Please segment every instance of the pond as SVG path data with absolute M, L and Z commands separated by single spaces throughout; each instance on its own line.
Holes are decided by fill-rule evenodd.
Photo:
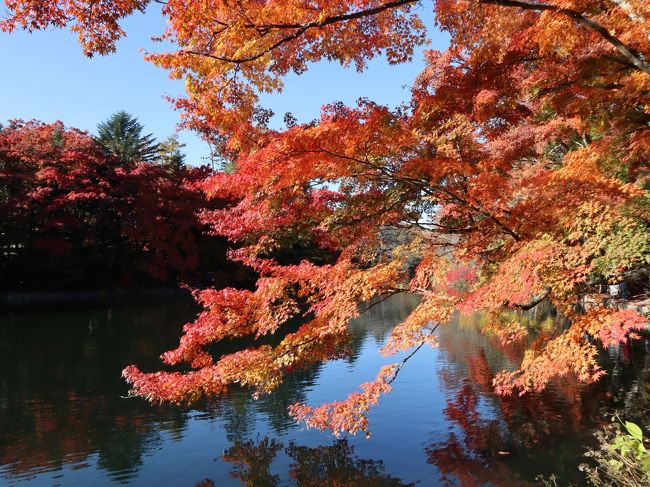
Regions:
M 504 486 L 536 485 L 535 477 L 554 473 L 566 484 L 581 485 L 583 476 L 577 468 L 592 430 L 610 407 L 630 407 L 637 395 L 648 392 L 639 381 L 650 369 L 644 342 L 602 355 L 610 374 L 596 386 L 580 387 L 570 381 L 554 383 L 544 394 L 505 398 L 495 397 L 490 386 L 495 373 L 520 361 L 522 350 L 517 346 L 505 347 L 480 331 L 481 316 L 460 318 L 438 329 L 439 347 L 423 349 L 403 368 L 391 394 L 384 396 L 370 414 L 371 439 L 362 436 L 337 438 L 296 424 L 286 413 L 287 406 L 298 401 L 312 405 L 343 398 L 362 382 L 371 379 L 382 364 L 398 361 L 377 353 L 393 326 L 401 321 L 417 303 L 419 298 L 402 294 L 378 304 L 350 325 L 355 337 L 350 357 L 293 374 L 277 392 L 256 401 L 240 390 L 190 408 L 151 405 L 139 399 L 126 399 L 127 387 L 119 375 L 124 366 L 135 362 L 147 371 L 159 367 L 158 355 L 176 345 L 182 325 L 193 318 L 198 309 L 184 301 L 49 313 L 26 312 L 0 315 L 0 485 L 71 486 L 131 485 L 150 486 L 321 486 L 483 485 Z

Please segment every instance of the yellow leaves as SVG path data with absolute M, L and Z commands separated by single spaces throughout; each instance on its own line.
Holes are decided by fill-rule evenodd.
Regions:
M 576 334 L 586 333 L 595 338 L 599 339 L 604 347 L 625 343 L 630 338 L 638 338 L 636 332 L 641 330 L 648 325 L 648 320 L 633 310 L 619 310 L 607 308 L 595 308 L 590 310 L 585 314 L 577 317 L 572 326 L 572 331 Z
M 463 142 L 473 139 L 476 129 L 470 117 L 465 114 L 455 114 L 424 136 L 424 139 L 431 143 L 435 146 L 437 157 L 443 162 L 445 158 L 457 161 L 463 164 L 463 155 L 461 151 Z M 465 166 L 468 170 L 470 166 Z
M 381 352 L 384 355 L 392 355 L 400 352 L 404 352 L 425 342 L 434 348 L 437 344 L 437 339 L 431 332 L 438 324 L 446 324 L 449 320 L 454 310 L 453 304 L 444 299 L 440 299 L 435 295 L 427 295 L 402 323 L 393 328 L 386 344 L 382 347 Z
M 341 273 L 337 276 L 330 275 L 323 277 L 328 280 L 319 284 L 320 292 L 323 298 L 311 308 L 318 317 L 326 321 L 328 328 L 337 329 L 346 325 L 348 319 L 358 314 L 357 310 L 359 303 L 367 301 L 373 297 L 393 290 L 396 282 L 403 271 L 403 261 L 395 260 L 385 264 L 380 264 L 366 270 L 355 269 L 349 261 L 341 261 L 331 270 Z
M 495 391 L 500 394 L 508 394 L 518 391 L 520 395 L 530 392 L 542 391 L 551 380 L 572 375 L 582 383 L 593 383 L 604 374 L 597 360 L 598 351 L 595 345 L 591 343 L 590 338 L 598 338 L 605 347 L 624 343 L 630 338 L 635 338 L 635 332 L 647 325 L 647 320 L 634 311 L 602 308 L 595 308 L 582 315 L 576 317 L 568 330 L 547 342 L 541 350 L 528 349 L 519 368 L 511 372 L 502 372 L 494 378 Z
M 641 96 L 646 93 L 650 87 L 650 75 L 644 73 L 638 72 L 634 72 L 629 74 L 626 79 L 625 89 L 629 96 Z
M 415 275 L 411 281 L 410 285 L 411 291 L 418 292 L 433 290 L 438 290 L 447 284 L 446 280 L 446 276 L 451 268 L 451 263 L 449 259 L 438 256 L 435 249 L 431 249 L 424 256 L 416 268 Z
M 500 317 L 492 317 L 486 326 L 482 330 L 483 333 L 496 336 L 503 345 L 507 345 L 521 341 L 528 335 L 528 329 L 521 323 L 522 319 L 509 319 L 501 320 Z
M 554 179 L 558 181 L 566 180 L 574 184 L 579 183 L 583 192 L 580 196 L 586 201 L 590 196 L 595 200 L 618 199 L 619 201 L 644 195 L 645 191 L 635 184 L 631 183 L 624 183 L 615 177 L 607 176 L 603 171 L 601 165 L 601 159 L 604 155 L 599 152 L 597 147 L 590 146 L 569 152 L 564 158 L 564 166 L 554 173 Z
M 602 178 L 598 165 L 598 156 L 588 149 L 584 148 L 580 148 L 569 153 L 564 157 L 564 167 L 555 172 L 556 178 L 591 178 L 600 176 Z
M 474 61 L 479 62 L 482 56 L 488 55 L 493 58 L 496 62 L 501 62 L 506 55 L 508 46 L 506 39 L 516 32 L 520 31 L 525 25 L 525 19 L 520 15 L 499 15 L 497 11 L 491 6 L 481 6 L 483 18 L 479 20 L 480 26 L 469 31 L 468 34 L 476 34 L 476 31 L 480 29 L 480 37 L 482 41 L 472 56 Z M 467 43 L 472 42 L 468 38 Z
M 524 306 L 536 297 L 544 294 L 545 288 L 552 285 L 554 291 L 559 291 L 558 284 L 566 278 L 564 273 L 574 269 L 566 269 L 561 257 L 561 248 L 552 242 L 544 240 L 534 240 L 522 245 L 512 251 L 508 258 L 499 265 L 483 284 L 474 289 L 470 295 L 466 298 L 460 307 L 463 312 L 469 312 L 480 309 L 495 311 L 504 306 L 515 307 Z
M 566 16 L 558 14 L 554 12 L 547 11 L 540 14 L 537 24 L 538 30 L 535 37 L 539 46 L 540 52 L 545 55 L 557 56 L 562 58 L 567 56 L 579 46 L 585 42 L 584 31 L 578 30 L 575 21 Z
M 566 230 L 565 241 L 571 246 L 565 254 L 565 260 L 577 267 L 581 263 L 589 263 L 590 271 L 596 274 L 598 278 L 612 278 L 635 266 L 642 266 L 650 262 L 650 232 L 641 222 L 627 214 L 624 208 L 618 208 L 606 205 L 596 200 L 582 204 L 572 216 L 567 215 L 561 222 Z M 573 256 L 573 263 L 568 259 Z

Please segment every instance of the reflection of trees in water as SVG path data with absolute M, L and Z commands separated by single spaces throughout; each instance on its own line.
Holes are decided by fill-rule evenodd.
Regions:
M 170 406 L 151 406 L 138 399 L 123 399 L 128 389 L 119 375 L 123 366 L 137 362 L 153 368 L 159 365 L 158 353 L 176 346 L 182 323 L 191 320 L 197 308 L 185 303 L 163 305 L 81 310 L 51 314 L 25 313 L 8 317 L 0 330 L 0 463 L 7 474 L 16 477 L 32 476 L 67 464 L 81 464 L 97 454 L 97 467 L 110 473 L 115 480 L 127 481 L 136 475 L 146 453 L 159 447 L 165 437 L 180 440 L 187 425 L 189 410 Z M 246 392 L 233 388 L 227 395 L 196 405 L 203 420 L 222 419 L 230 441 L 236 442 L 250 435 L 259 419 L 264 418 L 275 432 L 285 432 L 295 424 L 287 412 L 289 404 L 306 401 L 305 390 L 315 385 L 322 365 L 316 365 L 291 374 L 277 391 L 254 402 Z M 372 332 L 376 340 L 382 340 L 391 327 L 407 314 L 411 306 L 408 298 L 374 307 L 360 319 L 353 323 L 348 361 L 356 361 L 368 332 Z M 222 353 L 233 347 L 239 348 L 247 342 L 222 343 L 215 353 Z
M 415 295 L 399 294 L 386 299 L 382 298 L 378 298 L 362 306 L 361 309 L 368 309 L 361 316 L 351 322 L 349 328 L 353 334 L 361 335 L 364 338 L 373 336 L 375 344 L 383 344 L 387 335 L 392 329 L 395 326 L 403 321 L 419 303 L 421 298 Z
M 627 343 L 608 349 L 608 356 L 611 361 L 611 370 L 609 383 L 607 389 L 607 394 L 615 403 L 620 416 L 626 420 L 645 425 L 650 424 L 650 338 L 647 334 L 638 343 Z
M 278 486 L 282 476 L 271 473 L 271 465 L 279 453 L 283 452 L 293 461 L 285 478 L 291 478 L 298 487 L 335 486 L 378 487 L 397 487 L 413 484 L 405 484 L 399 479 L 386 474 L 382 461 L 363 459 L 358 458 L 352 446 L 345 440 L 336 440 L 333 444 L 314 448 L 299 446 L 292 442 L 285 448 L 283 444 L 273 439 L 265 438 L 260 441 L 249 440 L 235 444 L 224 453 L 223 459 L 234 464 L 230 473 L 232 477 L 241 481 L 244 485 L 252 487 L 273 487 Z
M 545 467 L 540 462 L 548 461 L 550 466 L 557 465 L 563 449 L 568 448 L 566 441 L 557 441 L 557 436 L 570 435 L 581 429 L 584 417 L 582 394 L 572 381 L 557 381 L 543 393 L 520 396 L 497 397 L 491 384 L 495 373 L 514 360 L 520 360 L 524 347 L 515 344 L 505 347 L 481 333 L 479 327 L 467 324 L 460 329 L 444 330 L 439 335 L 440 347 L 447 358 L 448 365 L 440 369 L 439 373 L 447 393 L 447 406 L 444 411 L 446 418 L 459 429 L 446 439 L 427 448 L 429 462 L 437 466 L 448 485 L 482 485 L 499 478 L 499 485 L 526 485 L 531 473 Z M 537 462 L 532 470 L 530 460 Z M 540 451 L 542 444 L 546 449 Z
M 644 386 L 650 373 L 650 354 L 645 353 L 644 367 L 641 372 L 632 370 L 624 360 L 615 361 L 621 369 L 635 379 L 622 384 L 625 373 L 615 373 L 594 386 L 582 386 L 572 378 L 554 380 L 542 393 L 500 397 L 495 395 L 492 384 L 495 373 L 519 362 L 523 358 L 524 344 L 502 345 L 498 340 L 481 333 L 481 317 L 477 316 L 454 328 L 442 327 L 438 336 L 441 352 L 445 355 L 447 365 L 440 368 L 439 374 L 447 395 L 447 406 L 444 411 L 445 417 L 458 428 L 445 439 L 426 449 L 430 463 L 436 465 L 449 485 L 481 485 L 499 480 L 498 485 L 527 485 L 532 473 L 556 473 L 565 481 L 584 481 L 576 466 L 581 462 L 580 454 L 591 439 L 589 430 L 602 420 L 604 411 L 622 404 L 610 400 L 613 383 L 623 399 L 635 396 L 631 403 L 639 405 L 639 395 L 648 398 L 648 390 Z M 647 411 L 648 400 L 642 410 Z M 550 331 L 539 330 L 540 335 Z M 630 356 L 632 351 L 622 352 Z
M 2 425 L 0 436 L 0 464 L 5 465 L 4 470 L 11 475 L 18 477 L 30 476 L 68 464 L 78 464 L 88 460 L 92 454 L 97 453 L 97 465 L 111 474 L 117 480 L 125 481 L 135 476 L 146 452 L 158 447 L 165 432 L 176 435 L 186 427 L 187 417 L 180 410 L 168 408 L 158 413 L 155 419 L 143 408 L 137 407 L 132 408 L 116 407 L 114 398 L 105 396 L 84 396 L 71 393 L 65 399 L 57 402 L 45 401 L 38 397 L 33 397 L 33 403 L 27 405 L 26 412 L 18 423 Z
M 296 482 L 297 486 L 333 486 L 344 485 L 364 487 L 383 486 L 396 486 L 413 485 L 404 483 L 399 479 L 385 473 L 383 462 L 379 460 L 360 459 L 355 455 L 353 447 L 348 444 L 346 440 L 337 440 L 330 446 L 320 446 L 316 448 L 311 448 L 290 443 L 285 452 L 296 462 L 290 466 L 290 475 Z
M 19 315 L 9 319 L 0 329 L 0 464 L 9 476 L 24 477 L 67 464 L 79 464 L 96 455 L 97 468 L 107 471 L 115 481 L 126 481 L 137 475 L 144 456 L 168 439 L 182 440 L 191 412 L 184 408 L 151 406 L 140 400 L 119 398 L 128 390 L 118 374 L 126 364 L 137 362 L 150 367 L 158 367 L 158 354 L 176 345 L 181 324 L 193 317 L 194 307 L 140 306 L 133 308 L 79 312 L 53 315 Z M 493 374 L 522 360 L 523 347 L 516 345 L 504 346 L 479 331 L 480 316 L 458 326 L 439 327 L 438 334 L 443 361 L 438 372 L 448 401 L 443 414 L 455 430 L 426 449 L 429 460 L 452 483 L 461 479 L 467 485 L 479 485 L 495 478 L 502 479 L 501 485 L 525 485 L 531 460 L 561 474 L 559 466 L 570 469 L 577 458 L 562 463 L 557 458 L 574 455 L 588 435 L 585 427 L 609 405 L 625 407 L 625 415 L 647 415 L 650 395 L 646 385 L 650 376 L 650 353 L 639 359 L 644 350 L 626 346 L 610 351 L 612 377 L 584 393 L 573 381 L 555 381 L 545 393 L 521 397 L 497 398 L 492 391 Z M 243 391 L 232 388 L 227 395 L 199 404 L 191 414 L 203 421 L 220 420 L 233 447 L 229 450 L 232 462 L 241 453 L 241 463 L 234 463 L 242 475 L 251 475 L 257 485 L 275 485 L 279 482 L 268 466 L 279 456 L 286 456 L 295 462 L 287 474 L 300 485 L 327 485 L 337 480 L 340 485 L 403 485 L 399 480 L 386 475 L 381 462 L 357 458 L 348 443 L 338 442 L 317 448 L 306 448 L 292 443 L 286 446 L 268 439 L 261 443 L 247 442 L 260 422 L 266 422 L 275 433 L 286 434 L 295 424 L 286 412 L 289 404 L 306 401 L 306 391 L 316 386 L 322 369 L 320 364 L 292 373 L 278 390 L 255 401 Z M 394 325 L 402 321 L 419 301 L 415 296 L 397 296 L 375 305 L 350 325 L 349 364 L 356 363 L 365 344 L 381 345 Z M 552 315 L 552 309 L 537 312 L 542 320 Z M 241 343 L 225 343 L 223 347 L 241 347 Z M 311 475 L 320 483 L 308 483 Z
M 515 486 L 525 487 L 532 484 L 527 482 L 516 476 L 506 464 L 497 460 L 489 460 L 482 456 L 468 451 L 467 447 L 461 441 L 456 434 L 450 433 L 444 446 L 436 447 L 428 447 L 426 450 L 430 463 L 434 464 L 440 471 L 439 484 L 443 485 L 467 487 L 485 485 L 495 485 L 500 487 Z
M 120 377 L 121 369 L 136 358 L 155 363 L 160 349 L 171 345 L 183 322 L 194 314 L 194 308 L 185 304 L 172 304 L 164 306 L 143 306 L 108 309 L 92 309 L 50 314 L 26 313 L 3 317 L 0 340 L 0 462 L 5 472 L 14 477 L 28 477 L 68 464 L 78 464 L 86 461 L 96 452 L 98 467 L 111 473 L 116 480 L 126 481 L 136 474 L 145 452 L 155 448 L 160 444 L 163 432 L 178 437 L 186 426 L 188 416 L 178 408 L 168 407 L 158 408 L 155 412 L 144 402 L 120 398 L 128 391 Z M 160 332 L 151 334 L 153 328 Z
M 232 478 L 238 479 L 247 486 L 256 487 L 273 487 L 277 485 L 280 480 L 280 475 L 270 473 L 271 465 L 279 451 L 283 449 L 283 444 L 275 440 L 265 437 L 262 441 L 256 441 L 250 440 L 242 442 L 238 442 L 224 452 L 223 457 L 224 460 L 233 464 L 230 474 Z

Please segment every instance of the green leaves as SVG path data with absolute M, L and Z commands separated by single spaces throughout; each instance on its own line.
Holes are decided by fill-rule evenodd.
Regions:
M 643 438 L 643 434 L 641 429 L 637 424 L 627 421 L 625 423 L 625 427 L 630 436 L 632 436 L 636 441 L 640 442 L 642 447 Z M 644 450 L 645 452 L 645 447 Z
M 650 480 L 650 453 L 648 453 L 643 443 L 643 433 L 641 428 L 636 424 L 627 420 L 623 425 L 628 434 L 619 433 L 615 438 L 611 446 L 612 449 L 619 452 L 621 457 L 635 462 L 640 465 Z M 624 467 L 624 460 L 612 459 L 609 462 L 613 468 L 620 469 Z

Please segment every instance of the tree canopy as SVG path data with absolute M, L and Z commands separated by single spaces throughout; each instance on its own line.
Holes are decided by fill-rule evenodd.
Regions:
M 233 382 L 252 389 L 256 395 L 272 391 L 290 371 L 344 355 L 349 319 L 359 314 L 368 300 L 404 291 L 422 293 L 422 302 L 403 323 L 395 327 L 383 351 L 390 355 L 436 344 L 435 329 L 457 312 L 487 311 L 491 317 L 490 330 L 508 340 L 521 340 L 528 331 L 516 320 L 502 320 L 501 310 L 529 308 L 546 297 L 572 319 L 570 326 L 534 342 L 519 365 L 494 377 L 495 390 L 505 394 L 538 391 L 559 376 L 592 383 L 604 373 L 597 362 L 597 347 L 623 343 L 647 322 L 638 312 L 597 306 L 582 314 L 575 313 L 576 300 L 596 282 L 619 282 L 627 271 L 650 264 L 649 186 L 650 124 L 650 7 L 645 0 L 440 0 L 270 1 L 170 0 L 161 8 L 169 23 L 161 38 L 173 44 L 172 52 L 147 54 L 148 59 L 186 81 L 187 95 L 175 101 L 185 125 L 209 136 L 225 138 L 225 148 L 236 155 L 236 171 L 213 175 L 204 185 L 208 196 L 230 199 L 230 207 L 203 213 L 214 231 L 239 245 L 231 256 L 253 268 L 260 276 L 255 289 L 204 290 L 197 295 L 206 309 L 185 331 L 178 348 L 162 355 L 166 365 L 190 364 L 192 371 L 146 373 L 131 365 L 124 372 L 135 393 L 156 401 L 180 402 L 223 392 Z M 391 63 L 407 62 L 428 37 L 417 11 L 433 7 L 438 28 L 450 33 L 450 46 L 445 52 L 426 51 L 426 67 L 414 82 L 409 103 L 395 111 L 363 99 L 357 106 L 329 105 L 316 122 L 271 131 L 257 94 L 281 89 L 284 74 L 305 71 L 311 63 L 327 58 L 362 70 L 368 60 L 381 54 Z M 109 52 L 120 35 L 119 20 L 149 2 L 122 2 L 6 0 L 10 15 L 3 23 L 4 29 L 69 25 L 88 54 Z M 367 411 L 391 386 L 405 362 L 397 361 L 343 400 L 320 406 L 292 405 L 292 413 L 312 427 L 333 429 L 335 433 L 367 431 Z M 216 358 L 207 348 L 214 341 L 246 335 L 258 339 L 270 334 L 280 335 L 278 345 L 262 344 Z M 329 256 L 299 260 L 277 257 L 294 246 L 316 246 Z M 410 232 L 410 238 L 386 250 L 381 236 L 391 227 Z M 304 321 L 297 331 L 287 331 L 287 321 L 299 317 Z M 407 261 L 415 255 L 420 258 L 413 277 Z
M 163 281 L 190 280 L 200 264 L 204 272 L 225 253 L 224 246 L 205 234 L 206 228 L 197 213 L 215 205 L 204 199 L 199 183 L 211 172 L 205 167 L 175 167 L 172 173 L 166 165 L 133 161 L 127 166 L 114 155 L 108 154 L 88 133 L 66 127 L 60 122 L 50 124 L 13 120 L 8 127 L 0 130 L 0 273 L 3 287 L 35 287 L 39 289 L 75 287 L 110 286 Z
M 150 162 L 157 159 L 160 155 L 160 146 L 155 140 L 154 134 L 143 134 L 144 127 L 137 119 L 125 111 L 117 111 L 106 120 L 98 124 L 96 141 L 107 153 L 111 154 L 121 161 L 126 163 L 141 162 Z

